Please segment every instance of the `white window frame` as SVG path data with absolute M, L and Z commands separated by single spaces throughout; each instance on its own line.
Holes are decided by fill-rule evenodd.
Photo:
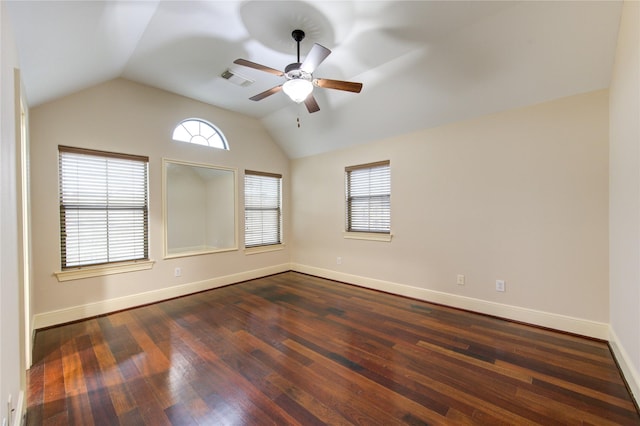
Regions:
M 189 143 L 224 150 L 229 150 L 229 145 L 223 133 L 213 124 L 203 119 L 197 118 L 188 118 L 180 122 L 174 129 L 171 137 L 175 141 Z

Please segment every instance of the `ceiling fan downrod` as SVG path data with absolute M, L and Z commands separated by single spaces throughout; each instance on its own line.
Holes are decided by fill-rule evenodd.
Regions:
M 299 29 L 295 29 L 292 33 L 292 38 L 296 41 L 297 45 L 297 63 L 300 63 L 300 43 L 305 37 L 305 32 Z

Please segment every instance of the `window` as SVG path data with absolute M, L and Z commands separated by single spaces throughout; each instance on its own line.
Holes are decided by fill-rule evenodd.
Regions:
M 281 188 L 282 175 L 245 170 L 244 188 L 245 198 L 245 247 L 253 247 L 280 244 L 282 239 Z
M 172 138 L 176 141 L 184 142 L 207 146 L 220 149 L 228 150 L 229 148 L 226 140 L 223 134 L 215 126 L 208 122 L 200 119 L 188 119 L 183 121 L 174 129 Z
M 61 246 L 61 261 L 63 269 L 116 262 L 148 259 L 148 158 L 144 157 L 59 146 L 59 187 Z
M 390 234 L 390 161 L 384 161 L 375 163 L 346 167 L 345 172 L 346 200 L 346 232 L 364 232 Z

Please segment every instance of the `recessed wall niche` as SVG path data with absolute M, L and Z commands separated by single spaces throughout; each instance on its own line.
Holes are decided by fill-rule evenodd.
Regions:
M 217 166 L 173 160 L 163 159 L 163 184 L 164 204 L 163 208 L 164 224 L 164 257 L 169 258 L 237 250 L 237 173 L 235 169 Z

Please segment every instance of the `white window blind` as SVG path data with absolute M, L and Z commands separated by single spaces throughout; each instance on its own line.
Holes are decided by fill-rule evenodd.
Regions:
M 346 231 L 352 232 L 390 233 L 390 161 L 384 161 L 375 163 L 346 167 L 345 171 L 346 197 Z
M 251 247 L 280 244 L 281 240 L 282 217 L 281 212 L 281 175 L 245 170 L 244 188 L 245 198 L 245 247 Z
M 148 259 L 148 157 L 135 156 L 59 146 L 59 186 L 61 246 L 61 261 L 63 269 L 84 266 L 126 261 Z

